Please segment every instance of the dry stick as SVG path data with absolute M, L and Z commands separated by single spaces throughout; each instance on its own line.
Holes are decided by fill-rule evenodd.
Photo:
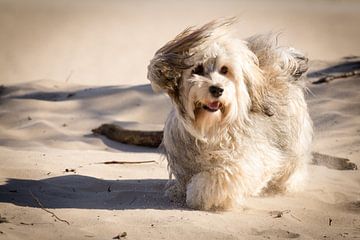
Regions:
M 312 83 L 312 84 L 316 84 L 327 83 L 335 79 L 342 78 L 350 77 L 353 76 L 360 75 L 360 70 L 353 70 L 355 71 L 346 72 L 337 74 L 329 75 L 322 77 L 317 80 L 313 82 Z
M 324 166 L 331 169 L 342 170 L 357 170 L 358 168 L 356 164 L 352 162 L 350 162 L 350 160 L 346 158 L 336 157 L 316 152 L 312 152 L 313 160 L 313 164 L 318 165 Z
M 125 161 L 109 161 L 101 162 L 98 164 L 140 164 L 149 163 L 153 163 L 157 162 L 153 160 L 150 160 L 146 161 L 131 161 L 133 162 Z
M 45 208 L 38 198 L 33 194 L 31 190 L 29 190 L 29 192 L 33 199 L 34 199 L 41 209 L 53 215 L 51 216 L 54 217 L 58 220 L 62 222 L 67 223 L 69 225 L 71 224 L 66 220 L 60 218 L 53 212 Z
M 291 213 L 291 210 L 284 210 L 282 211 L 271 211 L 270 213 L 271 215 L 275 215 L 274 218 L 279 218 L 283 217 L 284 214 L 288 214 L 293 218 L 300 222 L 302 222 L 301 219 L 300 219 Z
M 71 77 L 72 76 L 74 71 L 72 70 L 71 70 L 65 81 L 66 82 L 68 82 Z
M 302 222 L 301 219 L 300 219 L 294 215 L 292 214 L 289 215 L 300 222 Z
M 112 140 L 122 143 L 127 144 L 142 146 L 151 147 L 159 147 L 162 141 L 163 135 L 163 131 L 138 131 L 128 130 L 114 124 L 104 124 L 99 127 L 91 131 L 96 134 L 100 134 L 105 136 Z M 312 152 L 313 160 L 313 164 L 325 166 L 331 169 L 344 170 L 355 170 L 358 168 L 356 164 L 345 158 L 331 156 L 323 154 L 316 152 Z M 109 161 L 107 162 L 102 162 L 102 164 L 134 164 L 151 163 L 156 161 L 140 161 L 136 162 L 114 161 Z

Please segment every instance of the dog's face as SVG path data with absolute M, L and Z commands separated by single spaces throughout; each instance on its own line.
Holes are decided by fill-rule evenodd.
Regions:
M 188 32 L 184 32 L 159 50 L 150 64 L 148 77 L 151 81 L 153 88 L 165 90 L 173 100 L 179 116 L 189 132 L 201 138 L 217 134 L 234 121 L 245 121 L 248 117 L 248 113 L 251 106 L 252 87 L 257 84 L 250 81 L 250 75 L 258 71 L 254 54 L 249 50 L 244 42 L 230 37 L 226 34 L 215 34 L 217 28 L 208 24 L 201 28 Z
M 240 63 L 242 55 L 234 48 L 239 47 L 241 50 L 240 42 L 233 41 L 226 39 L 218 40 L 195 54 L 194 57 L 194 67 L 183 71 L 182 80 L 180 83 L 180 102 L 185 108 L 187 117 L 191 119 L 191 123 L 197 131 L 203 136 L 211 134 L 215 134 L 224 127 L 241 118 L 246 119 L 249 107 L 250 99 L 245 82 L 244 76 Z

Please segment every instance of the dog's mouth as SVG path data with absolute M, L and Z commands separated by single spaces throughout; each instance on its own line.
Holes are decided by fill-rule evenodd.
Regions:
M 199 109 L 203 109 L 209 112 L 217 112 L 219 110 L 223 111 L 224 107 L 222 103 L 219 101 L 215 101 L 206 103 L 197 102 L 196 104 L 196 108 Z

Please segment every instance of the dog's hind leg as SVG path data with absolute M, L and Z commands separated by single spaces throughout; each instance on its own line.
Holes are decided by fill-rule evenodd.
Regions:
M 304 159 L 298 158 L 294 158 L 288 160 L 287 164 L 286 164 L 281 167 L 281 171 L 278 172 L 268 184 L 266 188 L 264 189 L 262 194 L 266 196 L 282 193 L 289 192 L 295 192 L 303 189 L 305 185 L 307 177 L 307 163 Z

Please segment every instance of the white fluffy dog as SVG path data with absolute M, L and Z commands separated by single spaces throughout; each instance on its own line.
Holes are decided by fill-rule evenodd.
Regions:
M 307 69 L 307 59 L 300 53 L 292 48 L 277 46 L 275 35 L 257 35 L 243 41 L 232 37 L 229 30 L 234 20 L 222 20 L 211 22 L 199 28 L 189 28 L 185 30 L 157 51 L 148 68 L 148 76 L 154 89 L 162 89 L 171 97 L 174 107 L 165 124 L 163 141 L 171 175 L 176 177 L 175 183 L 167 191 L 170 197 L 185 197 L 187 205 L 192 208 L 205 210 L 226 209 L 237 206 L 246 197 L 297 190 L 301 188 L 306 177 L 306 166 L 310 159 L 310 149 L 312 138 L 312 123 L 308 113 L 303 91 L 299 78 Z

